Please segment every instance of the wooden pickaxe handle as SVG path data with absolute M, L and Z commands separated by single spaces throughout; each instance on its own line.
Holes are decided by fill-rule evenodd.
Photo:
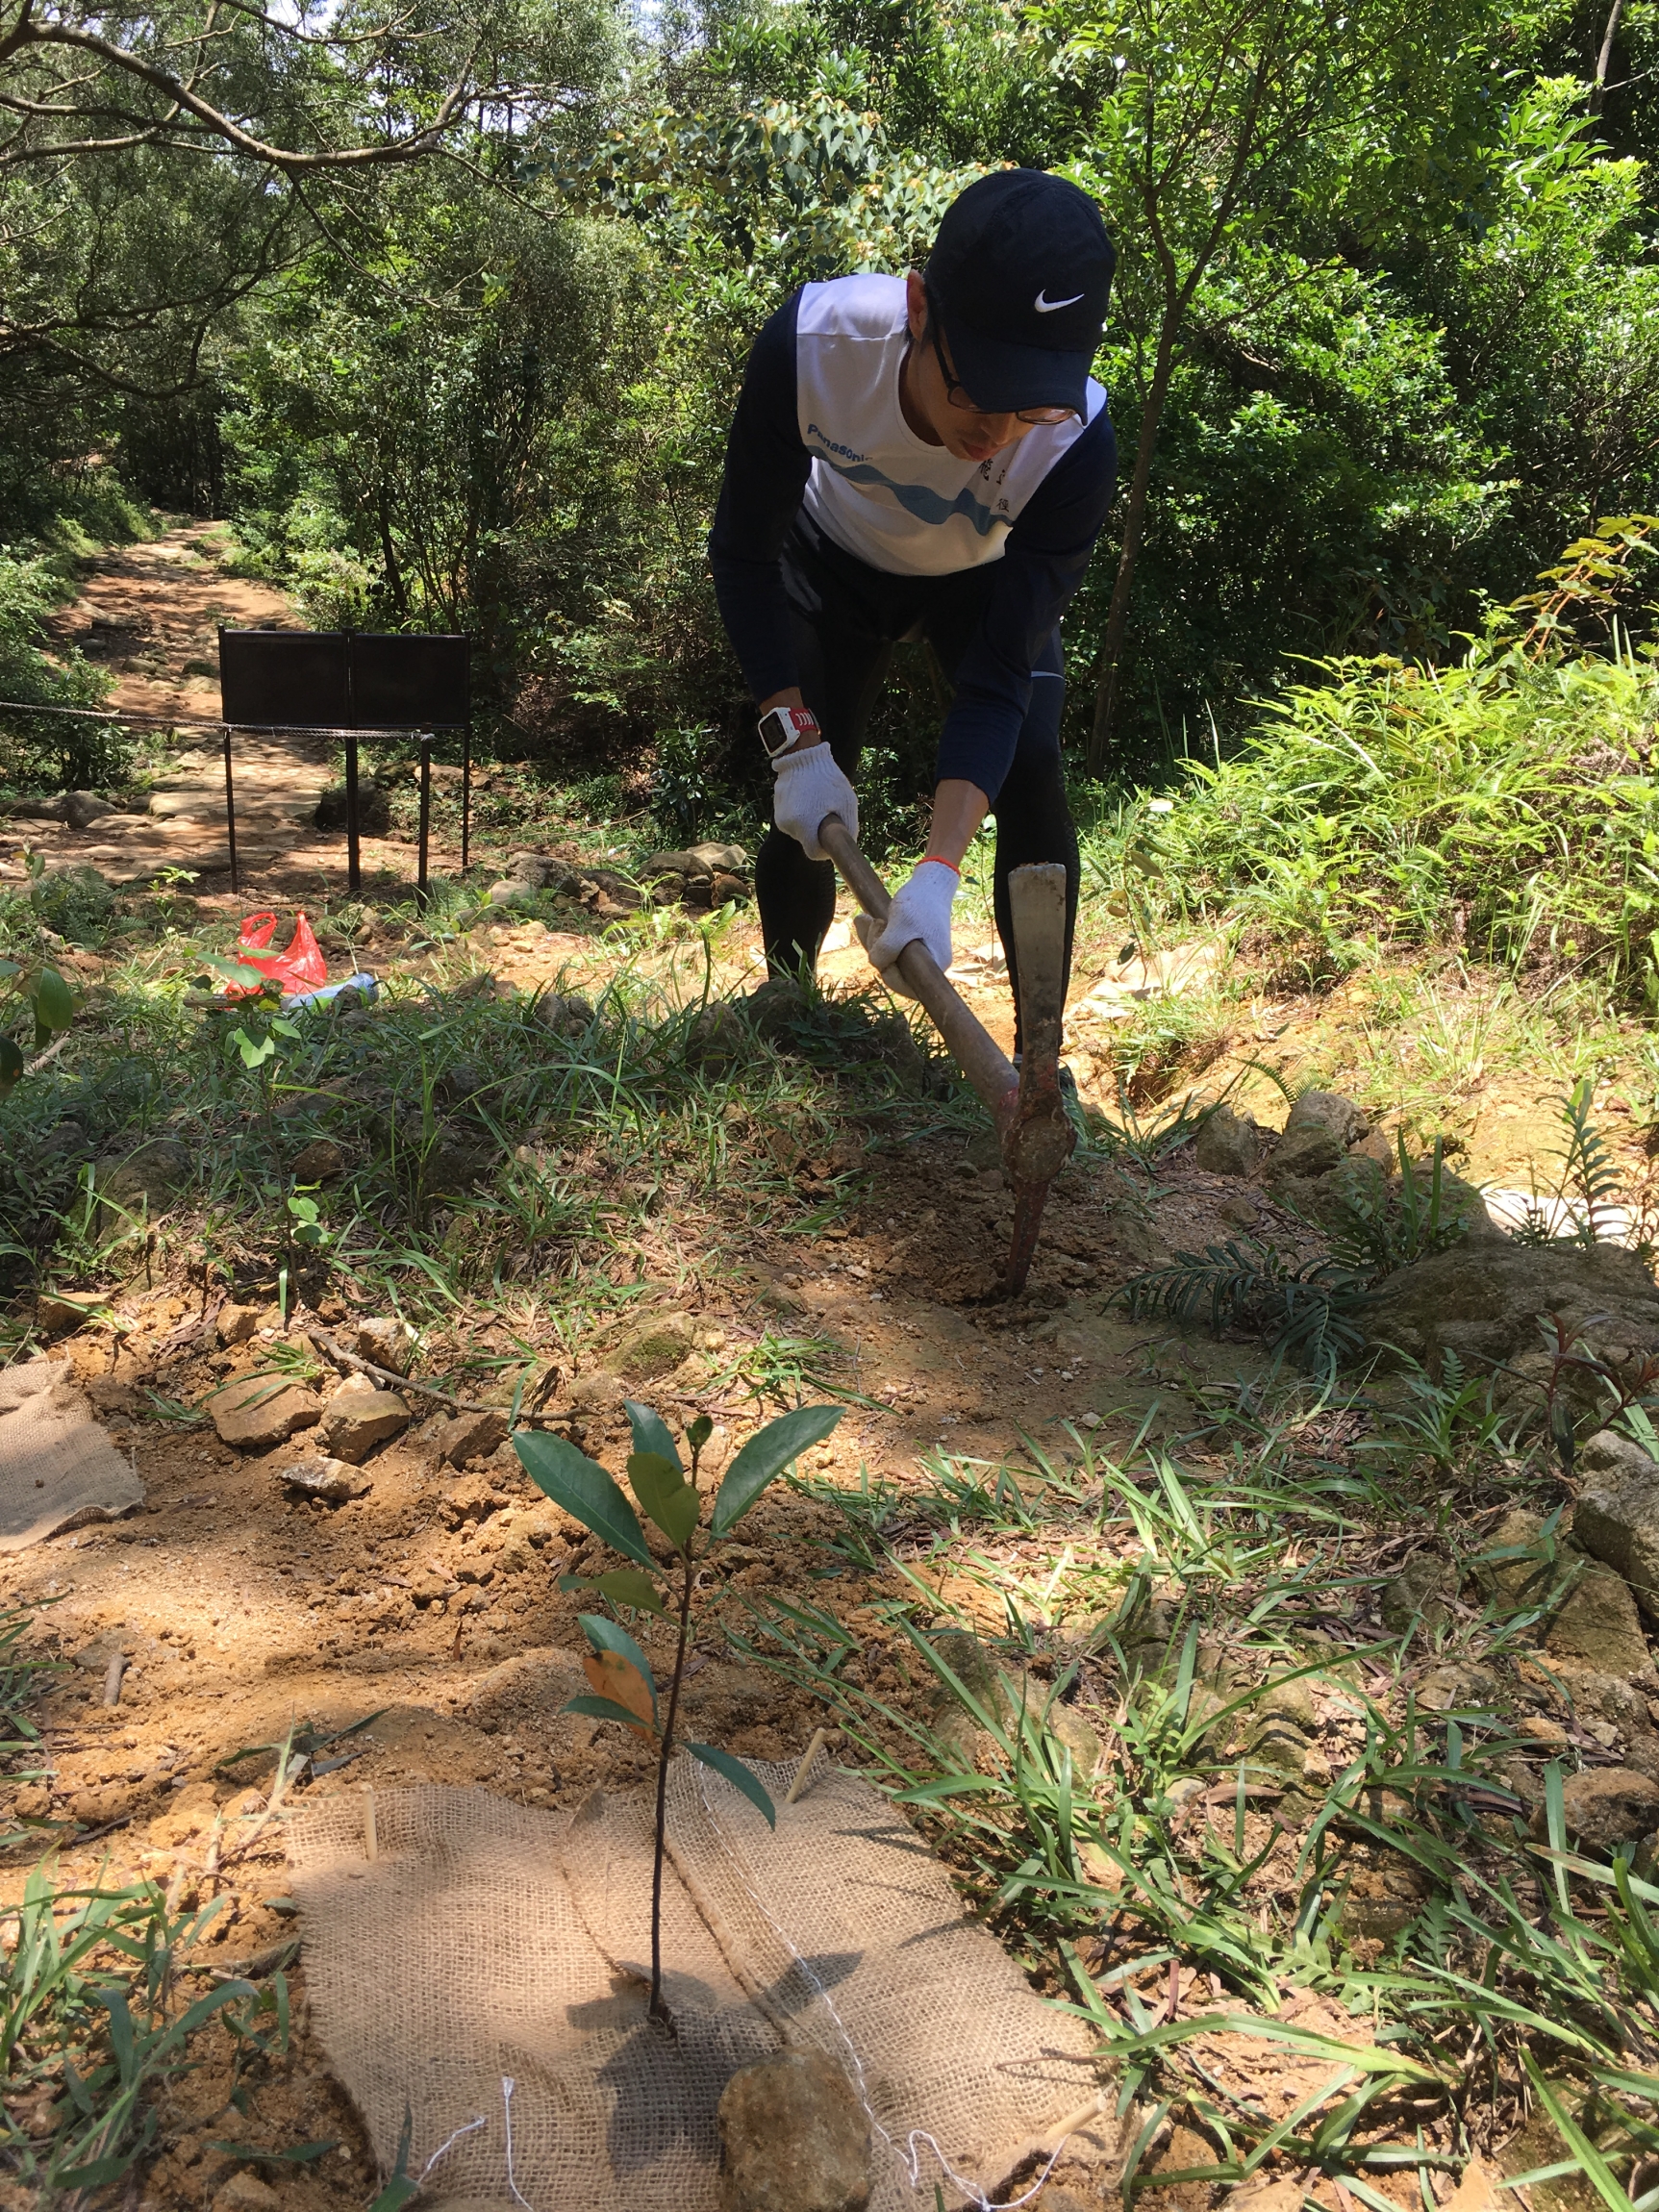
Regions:
M 1065 990 L 1066 877 L 1063 867 L 1037 864 L 1014 869 L 1009 882 L 1027 1051 L 1018 1070 L 960 997 L 920 941 L 905 946 L 896 964 L 906 986 L 929 1015 L 968 1082 L 990 1111 L 1018 1202 L 1005 1275 L 1008 1290 L 1022 1291 L 1037 1241 L 1048 1188 L 1075 1146 L 1075 1134 L 1066 1114 L 1058 1084 L 1058 1059 Z M 839 817 L 832 815 L 819 824 L 818 839 L 867 915 L 885 924 L 892 903 L 888 891 Z
M 919 940 L 906 945 L 896 964 L 907 987 L 931 1018 L 968 1082 L 995 1119 L 1000 1135 L 1013 1116 L 1019 1077 L 1013 1064 L 965 1003 Z M 880 923 L 886 923 L 892 903 L 888 890 L 839 816 L 831 815 L 820 823 L 817 838 L 864 910 Z

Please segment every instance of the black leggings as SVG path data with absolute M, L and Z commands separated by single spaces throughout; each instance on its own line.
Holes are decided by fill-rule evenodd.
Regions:
M 937 577 L 897 576 L 870 568 L 823 539 L 801 517 L 785 549 L 783 565 L 802 691 L 845 775 L 855 784 L 868 720 L 886 681 L 895 641 L 921 637 L 932 645 L 948 682 L 976 629 L 995 566 Z M 1013 868 L 1032 863 L 1061 863 L 1067 869 L 1066 970 L 1068 975 L 1080 877 L 1077 837 L 1065 793 L 1059 730 L 1065 689 L 1060 638 L 1056 631 L 1036 657 L 1032 696 L 1007 777 L 991 809 L 997 825 L 993 881 L 995 920 L 1016 998 L 1016 1050 L 1019 1049 L 1018 991 L 1007 880 Z M 834 913 L 837 880 L 832 863 L 809 861 L 798 842 L 773 825 L 761 844 L 754 876 L 767 965 L 772 975 L 811 972 Z

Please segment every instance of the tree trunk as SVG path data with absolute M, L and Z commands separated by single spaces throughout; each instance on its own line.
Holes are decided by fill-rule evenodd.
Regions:
M 1613 0 L 1611 6 L 1596 64 L 1594 83 L 1588 104 L 1588 113 L 1593 116 L 1600 114 L 1616 38 L 1621 15 L 1623 0 Z
M 1166 313 L 1160 334 L 1152 376 L 1142 411 L 1139 438 L 1126 506 L 1119 558 L 1106 629 L 1087 766 L 1091 775 L 1100 776 L 1114 730 L 1118 704 L 1118 684 L 1128 621 L 1130 597 L 1146 510 L 1151 465 L 1172 369 L 1175 339 L 1185 297 L 1179 306 Z
M 409 613 L 409 603 L 391 529 L 390 493 L 383 484 L 377 494 L 377 517 L 382 548 L 386 586 L 398 617 L 407 620 Z

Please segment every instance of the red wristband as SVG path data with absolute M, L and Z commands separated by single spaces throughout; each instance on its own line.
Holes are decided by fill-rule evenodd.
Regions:
M 920 865 L 927 865 L 932 864 L 945 866 L 960 881 L 961 873 L 960 867 L 938 855 L 928 854 Z

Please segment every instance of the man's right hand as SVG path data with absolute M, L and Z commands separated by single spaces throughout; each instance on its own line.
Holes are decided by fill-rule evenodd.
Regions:
M 828 743 L 820 742 L 780 756 L 775 762 L 774 819 L 778 827 L 797 840 L 809 859 L 822 862 L 830 857 L 817 842 L 818 825 L 831 814 L 839 816 L 856 841 L 859 823 L 856 792 L 835 759 Z

